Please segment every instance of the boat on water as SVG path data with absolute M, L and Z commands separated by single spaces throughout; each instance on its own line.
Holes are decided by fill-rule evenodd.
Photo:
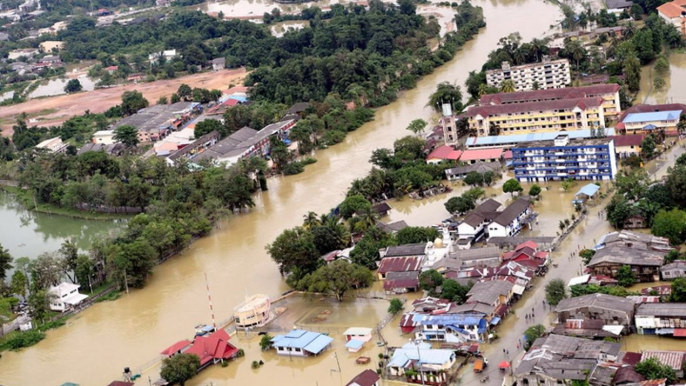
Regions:
M 249 297 L 234 309 L 234 319 L 237 328 L 242 328 L 259 327 L 263 326 L 271 320 L 271 304 L 269 296 L 264 294 L 257 294 Z

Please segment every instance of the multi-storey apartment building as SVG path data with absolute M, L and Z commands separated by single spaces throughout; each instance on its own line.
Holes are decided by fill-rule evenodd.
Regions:
M 461 116 L 467 118 L 470 129 L 475 131 L 478 136 L 497 135 L 524 134 L 542 132 L 583 130 L 604 127 L 605 123 L 603 104 L 605 99 L 599 97 L 553 100 L 545 101 L 478 106 L 472 107 Z
M 611 139 L 603 138 L 581 139 L 571 140 L 565 135 L 561 135 L 552 141 L 541 141 L 529 143 L 512 149 L 513 155 L 513 161 L 515 177 L 520 181 L 526 182 L 573 179 L 582 180 L 612 180 L 617 172 L 614 144 Z
M 556 100 L 599 97 L 603 98 L 603 111 L 605 116 L 614 120 L 621 112 L 619 93 L 620 87 L 618 84 L 600 84 L 596 85 L 577 87 L 570 87 L 558 89 L 537 90 L 508 93 L 486 94 L 481 97 L 479 103 L 481 105 L 499 105 L 534 102 L 542 102 Z
M 511 66 L 509 62 L 502 62 L 502 68 L 498 70 L 487 70 L 486 75 L 487 85 L 499 88 L 504 80 L 513 80 L 516 91 L 526 91 L 535 89 L 534 84 L 537 84 L 539 89 L 563 88 L 571 83 L 570 68 L 569 61 L 565 59 L 551 61 L 545 56 L 542 62 L 528 64 L 517 66 Z

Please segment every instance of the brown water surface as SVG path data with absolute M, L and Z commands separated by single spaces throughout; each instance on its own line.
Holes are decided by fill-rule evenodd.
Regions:
M 215 314 L 220 321 L 231 317 L 233 307 L 242 301 L 246 293 L 266 293 L 275 297 L 288 289 L 276 267 L 263 248 L 285 228 L 298 225 L 307 211 L 325 212 L 342 199 L 352 180 L 364 176 L 370 167 L 368 160 L 372 151 L 380 147 L 390 147 L 395 139 L 408 134 L 405 129 L 412 120 L 418 118 L 430 119 L 432 112 L 424 107 L 437 82 L 448 81 L 463 85 L 469 71 L 479 69 L 501 37 L 519 31 L 525 40 L 542 36 L 560 13 L 554 4 L 533 0 L 490 0 L 473 2 L 483 7 L 489 25 L 451 61 L 420 81 L 417 88 L 403 93 L 395 103 L 379 109 L 374 120 L 349 135 L 343 143 L 317 154 L 318 162 L 307 167 L 304 173 L 286 178 L 274 178 L 269 181 L 270 190 L 256 197 L 257 207 L 248 213 L 234 217 L 206 237 L 196 242 L 186 251 L 157 268 L 147 287 L 113 302 L 98 304 L 69 320 L 69 324 L 49 333 L 47 339 L 32 347 L 18 352 L 5 352 L 0 360 L 0 383 L 9 386 L 42 386 L 59 385 L 68 381 L 84 385 L 104 385 L 119 377 L 124 366 L 137 367 L 157 357 L 159 352 L 179 339 L 187 337 L 195 324 L 210 321 L 204 275 L 208 276 L 212 292 Z M 224 384 L 231 385 L 302 384 L 299 380 L 308 379 L 310 384 L 329 385 L 345 384 L 360 368 L 338 354 L 345 372 L 341 378 L 327 371 L 334 366 L 331 357 L 298 360 L 276 359 L 270 354 L 264 354 L 268 367 L 253 371 L 249 366 L 256 343 L 237 339 L 237 345 L 248 348 L 249 356 L 238 365 L 230 364 L 228 368 L 214 367 L 197 376 L 191 385 Z M 292 374 L 292 378 L 281 377 L 282 372 L 271 372 L 269 368 L 283 368 Z M 379 311 L 360 314 L 361 323 L 369 313 L 376 319 Z M 317 361 L 327 361 L 323 371 Z M 137 383 L 147 385 L 147 378 Z

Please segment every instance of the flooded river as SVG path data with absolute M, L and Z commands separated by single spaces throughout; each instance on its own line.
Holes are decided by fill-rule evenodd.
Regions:
M 114 302 L 97 304 L 69 321 L 68 325 L 49 332 L 46 340 L 20 352 L 5 352 L 0 360 L 0 383 L 7 386 L 40 385 L 59 385 L 67 381 L 85 385 L 104 385 L 119 377 L 124 366 L 136 367 L 156 357 L 159 352 L 176 341 L 189 335 L 196 324 L 210 321 L 204 277 L 206 272 L 212 290 L 214 309 L 218 320 L 227 319 L 246 293 L 265 293 L 275 296 L 288 289 L 264 248 L 285 228 L 299 225 L 308 209 L 323 213 L 342 200 L 351 180 L 364 176 L 369 169 L 368 159 L 373 150 L 380 147 L 390 147 L 395 139 L 408 134 L 405 128 L 415 118 L 431 119 L 431 112 L 425 105 L 437 82 L 448 81 L 463 84 L 469 71 L 479 69 L 501 37 L 518 30 L 525 40 L 542 36 L 560 15 L 554 4 L 533 0 L 491 0 L 473 2 L 483 7 L 489 27 L 466 45 L 456 58 L 419 82 L 416 89 L 405 92 L 397 102 L 379 109 L 374 120 L 349 135 L 344 142 L 317 154 L 318 162 L 309 166 L 301 175 L 271 179 L 268 191 L 256 198 L 257 207 L 250 212 L 232 218 L 208 236 L 194 243 L 188 250 L 156 268 L 148 286 Z M 351 364 L 340 343 L 336 347 L 343 371 L 342 377 L 317 377 L 323 372 L 330 374 L 328 366 L 318 370 L 308 360 L 268 362 L 270 369 L 250 370 L 249 357 L 227 368 L 215 367 L 198 375 L 189 385 L 236 385 L 259 384 L 300 384 L 304 378 L 322 385 L 342 385 L 362 369 Z M 137 383 L 147 385 L 147 378 Z M 237 339 L 238 346 L 245 343 Z

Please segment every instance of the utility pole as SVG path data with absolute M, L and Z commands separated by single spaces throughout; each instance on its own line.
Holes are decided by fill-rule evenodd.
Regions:
M 338 369 L 338 372 L 341 373 L 341 369 L 339 360 L 337 354 L 337 352 L 334 352 L 334 356 L 336 360 Z
M 205 278 L 207 290 L 209 304 L 213 325 L 216 330 L 216 322 L 214 313 L 213 308 L 211 296 L 210 289 L 207 277 L 207 275 L 205 272 Z

